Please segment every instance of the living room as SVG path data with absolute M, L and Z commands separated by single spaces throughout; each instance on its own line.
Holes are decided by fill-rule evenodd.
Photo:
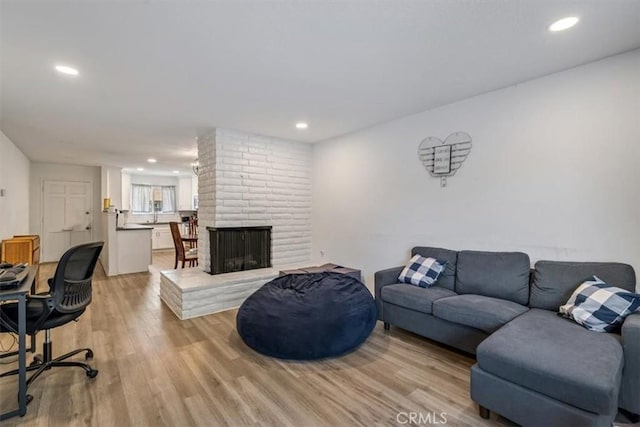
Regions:
M 93 348 L 91 364 L 101 375 L 87 379 L 81 369 L 50 369 L 27 387 L 31 398 L 24 417 L 12 417 L 6 425 L 152 425 L 404 425 L 627 425 L 640 422 L 640 367 L 631 362 L 640 352 L 640 315 L 632 313 L 616 332 L 593 332 L 555 314 L 582 282 L 594 276 L 635 296 L 640 290 L 632 271 L 640 269 L 640 194 L 635 185 L 640 179 L 640 2 L 620 1 L 557 2 L 334 2 L 70 3 L 2 2 L 0 9 L 2 55 L 0 137 L 0 239 L 43 234 L 43 181 L 52 180 L 89 183 L 93 240 L 107 241 L 108 232 L 97 226 L 112 213 L 103 211 L 105 197 L 118 212 L 131 207 L 130 176 L 156 176 L 198 183 L 197 266 L 173 269 L 173 253 L 153 252 L 159 266 L 139 273 L 110 275 L 103 261 L 94 271 L 93 300 L 79 320 L 51 330 L 55 356 L 82 346 Z M 279 271 L 331 263 L 357 271 L 377 311 L 370 335 L 347 352 L 304 362 L 255 352 L 240 329 L 243 302 L 278 280 Z M 542 374 L 530 360 L 515 360 L 529 378 L 491 370 L 501 345 L 514 356 L 526 343 L 510 346 L 505 337 L 521 320 L 545 308 L 563 324 L 548 329 L 548 339 L 567 335 L 608 351 L 594 352 L 592 377 L 612 380 L 606 389 L 547 366 Z M 425 311 L 410 304 L 421 299 L 421 284 L 404 295 L 391 293 L 402 270 L 416 254 L 446 262 L 435 285 L 455 294 L 478 294 L 497 299 L 509 293 L 491 288 L 509 271 L 520 282 L 506 300 L 524 310 L 496 325 L 475 326 L 484 315 L 460 320 L 469 330 L 450 326 L 453 318 L 437 317 L 435 301 Z M 269 227 L 269 269 L 211 275 L 218 251 L 212 232 L 225 228 Z M 224 282 L 244 286 L 224 309 L 208 300 L 228 291 L 193 294 L 197 310 L 172 305 L 169 280 L 187 285 Z M 549 277 L 569 277 L 546 261 L 580 263 L 580 276 L 551 308 L 535 293 L 557 287 Z M 0 379 L 0 413 L 16 406 L 16 377 Z M 40 265 L 38 291 L 46 291 L 59 255 Z M 1 352 L 16 350 L 13 335 L 0 333 Z M 542 336 L 532 343 L 556 355 L 553 343 Z M 128 214 L 126 222 L 145 223 L 150 216 Z M 264 311 L 275 315 L 284 311 L 276 302 Z M 462 283 L 471 272 L 482 284 Z M 570 371 L 561 360 L 547 363 Z M 17 368 L 13 360 L 0 370 Z M 39 353 L 43 331 L 36 335 Z M 408 312 L 393 311 L 406 303 Z M 72 68 L 62 75 L 55 67 Z

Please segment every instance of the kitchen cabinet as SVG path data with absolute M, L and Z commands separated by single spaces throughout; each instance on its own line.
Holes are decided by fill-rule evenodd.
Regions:
M 179 179 L 178 194 L 178 210 L 189 210 L 193 209 L 193 203 L 192 178 L 188 177 L 182 177 Z
M 152 238 L 152 249 L 166 249 L 173 248 L 173 241 L 170 230 L 168 224 L 164 224 L 160 225 L 156 224 L 153 227 Z
M 198 178 L 199 177 L 195 176 L 191 178 L 191 184 L 192 182 L 191 189 L 192 189 L 191 194 L 191 208 L 195 210 L 199 209 L 198 208 Z

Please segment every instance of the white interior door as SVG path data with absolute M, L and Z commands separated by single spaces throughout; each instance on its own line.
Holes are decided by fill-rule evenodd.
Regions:
M 58 261 L 65 251 L 71 247 L 92 240 L 91 184 L 87 182 L 57 181 L 45 180 L 43 184 L 43 202 L 42 223 L 43 227 L 42 256 L 44 262 Z

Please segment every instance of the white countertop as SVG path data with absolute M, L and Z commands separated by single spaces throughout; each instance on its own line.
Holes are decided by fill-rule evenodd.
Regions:
M 116 228 L 117 231 L 138 230 L 152 230 L 154 226 L 149 226 L 145 225 L 128 223 Z

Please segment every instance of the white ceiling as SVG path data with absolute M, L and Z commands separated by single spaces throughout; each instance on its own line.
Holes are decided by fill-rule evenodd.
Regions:
M 442 0 L 430 1 L 257 1 L 215 1 L 211 2 L 177 1 L 62 2 L 2 1 L 0 8 L 0 129 L 34 161 L 129 167 L 141 166 L 157 171 L 187 170 L 196 153 L 194 137 L 210 128 L 220 126 L 300 141 L 316 142 L 354 130 L 640 47 L 640 0 L 507 1 Z M 570 15 L 580 16 L 579 25 L 563 33 L 550 33 L 545 29 L 553 20 Z M 59 62 L 77 67 L 81 74 L 76 79 L 57 74 L 52 67 Z M 297 120 L 309 121 L 309 129 L 301 132 L 293 126 Z M 154 167 L 145 162 L 151 155 L 159 160 Z

